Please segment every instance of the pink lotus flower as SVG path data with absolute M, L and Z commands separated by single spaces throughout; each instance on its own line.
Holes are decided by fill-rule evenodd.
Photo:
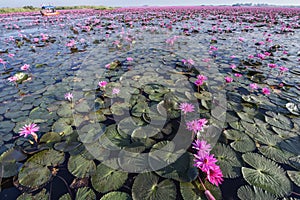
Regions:
M 212 155 L 207 155 L 203 157 L 202 157 L 197 154 L 194 155 L 195 159 L 194 162 L 195 162 L 194 166 L 202 170 L 202 171 L 207 173 L 210 169 L 215 167 L 216 165 L 217 160 L 212 153 Z
M 39 41 L 39 38 L 35 38 L 32 40 L 36 43 L 40 42 Z
M 73 94 L 69 92 L 64 95 L 65 99 L 70 100 L 68 101 L 72 101 L 73 97 Z
M 30 66 L 29 64 L 23 64 L 25 65 L 21 66 L 21 70 L 25 71 L 29 70 Z
M 8 57 L 12 58 L 16 55 L 14 54 L 10 53 L 9 52 Z
M 105 81 L 101 81 L 97 84 L 101 87 L 105 87 L 107 84 L 107 82 Z
M 110 64 L 106 64 L 105 67 L 105 68 L 110 69 Z
M 263 60 L 264 58 L 265 60 L 266 55 L 262 54 L 257 54 L 257 57 Z
M 218 48 L 214 46 L 210 46 L 210 50 L 215 51 L 219 50 L 218 49 Z
M 237 38 L 240 40 L 238 41 L 244 42 L 246 40 L 242 37 Z
M 269 95 L 270 94 L 270 90 L 269 89 L 265 87 L 266 88 L 262 88 L 262 93 L 266 95 Z
M 266 43 L 262 41 L 261 41 L 257 43 L 260 45 L 262 45 Z
M 248 55 L 249 60 L 250 59 L 253 59 L 254 57 L 254 55 Z
M 194 61 L 191 59 L 186 59 L 188 60 L 182 59 L 183 64 L 194 65 Z
M 131 57 L 127 57 L 127 61 L 131 62 L 132 60 L 133 62 L 133 58 Z
M 189 103 L 182 103 L 179 105 L 179 109 L 183 112 L 185 113 L 183 114 L 187 114 L 189 112 L 193 112 L 194 110 L 194 105 Z
M 8 80 L 10 82 L 15 82 L 19 79 L 18 78 L 17 76 L 11 76 L 13 77 L 9 77 Z
M 209 182 L 217 186 L 222 183 L 223 179 L 223 175 L 221 170 L 219 166 L 215 165 L 209 169 L 207 173 L 207 178 Z
M 272 54 L 268 52 L 264 52 L 265 57 L 266 56 L 270 56 Z
M 195 133 L 200 132 L 198 131 L 203 131 L 205 126 L 206 126 L 207 121 L 208 122 L 204 117 L 203 119 L 199 119 L 193 120 L 189 122 L 186 123 L 187 127 L 187 129 L 194 132 Z
M 119 88 L 113 88 L 112 93 L 114 95 L 115 95 L 119 94 L 120 90 Z
M 285 72 L 289 70 L 289 69 L 283 66 L 282 66 L 278 69 L 282 72 Z
M 191 144 L 193 145 L 192 148 L 197 150 L 197 154 L 199 158 L 204 157 L 208 155 L 211 149 L 211 145 L 206 142 L 205 140 L 201 140 L 197 139 L 194 143 Z
M 197 78 L 198 79 L 194 82 L 198 87 L 204 84 L 204 81 L 207 80 L 207 77 L 203 75 L 198 75 Z
M 250 90 L 254 90 L 258 89 L 258 87 L 256 83 L 252 83 L 248 86 L 252 89 Z
M 242 77 L 242 74 L 236 73 L 235 72 L 234 76 L 240 78 L 238 77 Z
M 277 67 L 277 65 L 273 63 L 269 63 L 268 66 L 268 67 L 272 68 L 272 69 Z
M 228 76 L 226 77 L 225 78 L 226 83 L 231 83 L 233 80 L 233 78 Z
M 231 64 L 230 67 L 231 69 L 235 69 L 236 67 L 236 65 L 235 64 Z
M 39 126 L 38 128 L 37 124 L 33 123 L 29 123 L 31 124 L 25 125 L 21 128 L 20 129 L 19 135 L 22 136 L 27 137 L 28 135 L 32 135 L 36 142 L 37 142 L 37 134 L 35 132 L 39 131 Z

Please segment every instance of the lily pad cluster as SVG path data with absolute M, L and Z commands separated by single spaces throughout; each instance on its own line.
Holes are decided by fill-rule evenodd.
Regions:
M 122 8 L 109 11 L 92 10 L 78 11 L 66 11 L 61 15 L 48 18 L 27 13 L 1 15 L 0 46 L 0 168 L 1 192 L 12 186 L 20 191 L 18 199 L 50 199 L 58 192 L 47 189 L 59 182 L 66 187 L 56 199 L 185 199 L 206 199 L 204 193 L 208 189 L 216 199 L 297 199 L 300 192 L 299 172 L 300 168 L 299 69 L 299 32 L 299 8 L 284 8 L 190 7 L 166 8 Z M 186 122 L 198 118 L 207 118 L 209 126 L 199 136 L 213 146 L 212 152 L 217 160 L 225 179 L 221 186 L 217 187 L 204 180 L 203 186 L 196 177 L 206 177 L 193 166 L 192 134 L 186 130 Z M 38 124 L 37 142 L 30 137 L 19 137 L 20 128 L 29 123 Z M 195 112 L 183 114 L 178 107 L 183 102 L 191 103 L 195 108 Z M 206 81 L 199 86 L 195 84 L 199 75 L 208 77 Z M 74 99 L 64 100 L 65 93 L 72 93 Z M 27 70 L 19 68 L 26 63 L 31 67 Z M 105 87 L 99 87 L 100 80 L 106 82 Z M 228 184 L 233 194 L 228 194 Z M 230 184 L 236 181 L 240 184 Z

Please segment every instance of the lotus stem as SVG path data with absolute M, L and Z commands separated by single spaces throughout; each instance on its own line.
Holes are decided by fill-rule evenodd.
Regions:
M 72 191 L 70 189 L 68 185 L 68 184 L 65 179 L 58 175 L 55 176 L 57 177 L 64 182 L 65 185 L 71 197 L 72 200 L 73 198 Z
M 209 190 L 206 188 L 199 175 L 198 178 L 201 184 L 205 191 L 204 193 L 207 199 L 210 200 L 216 200 Z

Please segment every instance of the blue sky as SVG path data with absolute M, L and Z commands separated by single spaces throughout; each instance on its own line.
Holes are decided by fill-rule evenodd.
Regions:
M 286 0 L 288 1 L 280 0 L 213 0 L 209 1 L 205 0 L 183 0 L 179 1 L 169 0 L 83 0 L 27 0 L 0 0 L 0 7 L 20 7 L 30 5 L 38 7 L 42 4 L 49 4 L 59 6 L 63 5 L 67 6 L 76 5 L 94 5 L 117 6 L 130 6 L 155 5 L 159 6 L 174 5 L 231 5 L 235 3 L 265 3 L 277 5 L 295 5 L 300 6 L 300 0 Z

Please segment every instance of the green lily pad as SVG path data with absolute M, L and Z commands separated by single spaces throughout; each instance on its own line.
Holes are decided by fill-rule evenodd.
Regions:
M 116 170 L 109 167 L 104 164 L 99 164 L 101 165 L 98 165 L 96 170 L 94 174 L 91 177 L 92 186 L 93 186 L 96 191 L 103 193 L 109 192 L 110 191 L 119 189 L 125 182 L 128 176 L 129 175 L 125 172 Z
M 130 105 L 128 104 L 130 103 L 124 103 L 116 102 L 110 107 L 112 108 L 110 108 L 113 115 L 115 115 L 119 116 L 124 115 L 126 111 L 129 112 Z
M 73 109 L 71 104 L 69 103 L 65 103 L 63 104 L 59 107 L 57 111 L 57 115 L 64 118 L 68 118 L 72 117 L 73 113 Z
M 274 113 L 270 114 L 270 116 L 267 116 L 266 114 L 265 118 L 266 122 L 273 126 L 280 128 L 284 130 L 288 130 L 293 128 L 292 125 L 292 123 L 290 119 L 281 114 L 272 114 Z
M 64 153 L 53 150 L 45 150 L 35 154 L 26 161 L 19 172 L 18 176 L 18 180 L 20 184 L 29 188 L 35 189 L 41 187 L 50 180 L 52 176 L 51 171 L 47 168 L 53 166 L 54 167 L 64 162 Z
M 44 134 L 43 133 L 42 137 L 41 137 L 39 142 L 42 143 L 50 144 L 58 142 L 62 141 L 61 140 L 61 136 L 57 133 L 53 132 L 49 132 Z
M 160 129 L 158 128 L 156 128 L 152 126 L 145 126 L 143 127 L 139 127 L 133 130 L 132 135 L 132 137 L 139 138 L 153 137 L 153 136 L 157 135 L 160 131 Z
M 131 142 L 130 140 L 130 136 L 123 133 L 119 126 L 117 131 L 117 126 L 114 124 L 107 127 L 105 132 L 99 139 L 100 144 L 104 147 L 111 150 L 118 150 L 126 146 L 130 146 Z M 125 131 L 127 131 L 126 129 Z M 121 133 L 123 134 L 120 134 Z
M 252 199 L 259 200 L 276 200 L 277 198 L 271 194 L 265 191 L 258 187 L 253 186 L 255 187 L 252 188 L 251 186 L 246 185 L 239 188 L 237 193 L 239 198 L 242 200 L 254 200 Z
M 201 192 L 200 189 L 200 184 L 196 184 L 196 182 L 180 182 L 180 191 L 183 198 L 183 200 L 200 200 L 204 199 L 202 190 Z
M 104 124 L 100 123 L 89 123 L 86 125 L 82 126 L 78 132 L 79 132 L 79 135 L 80 141 L 86 144 L 87 143 L 91 143 L 95 141 L 105 132 L 105 128 L 106 128 Z
M 61 135 L 68 135 L 72 133 L 73 131 L 72 127 L 74 120 L 73 118 L 60 118 L 53 124 L 52 128 L 52 132 L 55 132 L 60 134 Z
M 87 113 L 91 111 L 91 108 L 86 101 L 79 101 L 79 103 L 77 103 L 74 107 L 77 112 L 82 113 Z
M 140 199 L 149 200 L 172 200 L 176 199 L 176 187 L 174 183 L 170 180 L 169 179 L 165 180 L 163 180 L 159 182 L 159 177 L 152 173 L 148 172 L 149 173 L 143 173 L 138 175 L 135 179 L 132 188 L 132 194 L 133 200 L 142 200 Z
M 34 195 L 29 193 L 24 193 L 20 195 L 17 199 L 18 200 L 45 200 L 49 199 L 49 193 L 47 193 L 46 189 L 42 189 L 40 192 Z
M 287 173 L 289 177 L 292 181 L 294 183 L 299 187 L 300 187 L 300 172 L 298 171 L 292 171 L 288 170 Z
M 289 180 L 286 176 L 285 171 L 274 162 L 258 154 L 254 153 L 247 153 L 242 156 L 244 161 L 255 169 L 244 167 L 242 167 L 242 172 L 245 180 L 250 184 L 265 190 L 277 196 L 283 196 L 289 194 L 292 189 L 291 184 Z
M 75 199 L 78 200 L 95 200 L 96 198 L 96 196 L 92 189 L 91 189 L 87 187 L 83 187 L 81 188 L 80 188 L 77 190 Z
M 300 116 L 300 109 L 296 104 L 292 103 L 287 103 L 286 106 L 287 109 L 293 114 L 297 116 Z
M 171 178 L 175 180 L 187 182 L 194 180 L 198 174 L 198 170 L 193 165 L 193 155 L 187 152 L 183 149 L 176 149 L 174 142 L 163 141 L 153 145 L 153 146 L 149 154 L 149 163 L 151 168 L 156 171 L 156 173 L 163 177 L 167 178 Z
M 27 80 L 28 80 L 29 77 L 28 74 L 21 72 L 17 73 L 15 75 L 17 78 L 17 83 L 19 84 Z
M 96 170 L 96 166 L 93 160 L 89 160 L 85 158 L 81 155 L 77 155 L 73 156 L 70 156 L 68 164 L 68 169 L 72 174 L 78 178 L 83 178 L 88 177 Z
M 283 141 L 278 145 L 283 149 L 296 155 L 299 155 L 300 143 L 300 136 L 292 138 L 290 138 Z
M 141 117 L 143 113 L 149 113 L 149 108 L 147 103 L 143 101 L 140 102 L 139 100 L 138 103 L 132 108 L 131 112 L 133 116 L 137 117 Z
M 218 160 L 217 165 L 219 165 L 225 178 L 235 178 L 240 176 L 241 174 L 241 169 L 242 165 L 238 157 L 237 153 L 230 148 L 230 147 L 223 144 L 217 143 L 213 149 L 212 149 L 211 153 L 214 154 L 217 159 Z
M 61 200 L 72 200 L 72 199 L 69 193 L 67 193 L 63 195 L 58 199 Z
M 254 142 L 253 142 L 249 136 L 244 133 L 243 132 L 231 129 L 229 130 L 225 130 L 224 133 L 227 139 L 231 140 L 235 140 L 229 144 L 235 150 L 241 152 L 250 152 L 254 150 L 255 150 L 256 147 Z
M 131 196 L 128 194 L 124 192 L 111 192 L 106 194 L 99 200 L 132 200 Z
M 19 169 L 22 165 L 19 161 L 25 160 L 27 157 L 27 155 L 23 153 L 20 149 L 16 148 L 12 148 L 3 153 L 0 157 L 0 177 L 4 178 L 13 176 L 17 174 Z
M 300 170 L 300 155 L 296 156 L 294 156 L 289 158 L 290 165 L 296 169 Z
M 37 120 L 38 118 L 39 122 L 45 122 L 51 119 L 54 119 L 56 115 L 54 112 L 49 112 L 47 109 L 39 107 L 37 107 L 32 110 L 31 111 L 29 115 L 29 118 L 33 120 Z

